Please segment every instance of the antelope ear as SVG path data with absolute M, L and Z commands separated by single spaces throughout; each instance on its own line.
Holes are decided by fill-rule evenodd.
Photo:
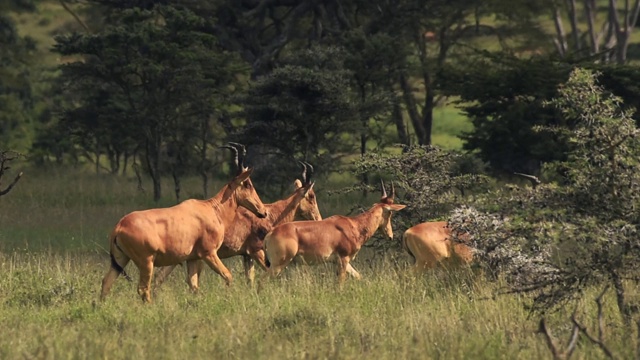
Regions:
M 296 179 L 293 184 L 294 184 L 294 189 L 296 190 L 302 187 L 302 182 L 298 179 Z
M 398 211 L 403 209 L 407 206 L 406 205 L 396 204 L 389 204 L 391 205 L 386 205 L 385 208 L 391 211 Z
M 316 182 L 311 182 L 313 183 L 308 184 L 304 195 L 307 196 L 307 195 L 312 189 L 315 183 Z
M 253 170 L 253 168 L 246 168 L 243 172 L 238 175 L 233 179 L 233 183 L 237 185 L 241 184 L 244 181 L 248 179 L 251 174 Z

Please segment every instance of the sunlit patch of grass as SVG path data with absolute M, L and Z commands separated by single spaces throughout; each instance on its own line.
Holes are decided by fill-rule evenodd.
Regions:
M 433 145 L 449 150 L 461 150 L 463 142 L 459 137 L 463 132 L 468 132 L 472 130 L 473 126 L 466 116 L 461 113 L 460 110 L 452 106 L 443 106 L 434 108 L 434 116 L 432 136 L 432 141 Z

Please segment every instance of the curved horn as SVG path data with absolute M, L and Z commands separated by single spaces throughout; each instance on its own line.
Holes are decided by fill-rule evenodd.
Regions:
M 314 171 L 314 167 L 309 163 L 305 161 L 304 163 L 306 164 L 309 170 L 308 175 L 307 173 L 307 178 L 306 182 L 309 183 L 311 182 L 311 176 L 313 175 Z
M 306 185 L 308 183 L 307 170 L 308 170 L 307 166 L 304 162 L 300 161 L 297 162 L 303 167 L 302 177 L 303 183 Z
M 388 197 L 387 194 L 384 184 L 383 180 L 381 178 L 381 184 L 382 198 L 384 198 Z
M 395 197 L 395 189 L 394 184 L 395 183 L 391 182 L 391 193 L 390 198 L 394 199 Z
M 239 162 L 240 169 L 243 170 L 245 169 L 244 162 L 246 155 L 247 151 L 245 145 L 239 143 L 233 142 L 228 142 L 230 145 L 238 149 L 238 151 L 241 151 Z
M 223 145 L 218 148 L 224 148 L 231 149 L 235 154 L 234 160 L 236 167 L 240 173 L 241 169 L 239 163 L 239 153 L 237 148 L 229 145 Z

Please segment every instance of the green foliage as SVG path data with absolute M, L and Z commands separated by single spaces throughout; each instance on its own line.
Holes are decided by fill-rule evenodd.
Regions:
M 540 57 L 521 59 L 500 53 L 483 52 L 462 61 L 458 65 L 447 67 L 438 81 L 445 94 L 460 96 L 459 106 L 473 123 L 473 130 L 463 135 L 464 149 L 478 152 L 479 156 L 490 165 L 495 172 L 506 173 L 520 172 L 538 174 L 543 163 L 565 159 L 570 146 L 564 132 L 537 132 L 536 127 L 551 127 L 571 130 L 574 125 L 573 119 L 561 116 L 556 108 L 545 106 L 545 102 L 557 96 L 557 87 L 566 81 L 571 71 L 578 66 L 599 70 L 598 79 L 606 89 L 623 98 L 626 105 L 633 108 L 638 105 L 640 73 L 634 66 L 593 65 L 587 62 L 571 63 Z
M 30 63 L 35 46 L 33 39 L 19 35 L 13 20 L 9 15 L 7 10 L 33 10 L 33 6 L 30 2 L 13 1 L 0 5 L 0 146 L 11 148 L 19 150 L 26 150 L 29 145 L 34 114 L 33 103 L 34 102 L 31 83 Z
M 622 279 L 635 278 L 640 270 L 636 260 L 640 254 L 636 227 L 640 220 L 637 209 L 640 204 L 640 173 L 637 168 L 640 157 L 640 142 L 635 124 L 630 112 L 622 109 L 622 101 L 596 83 L 597 75 L 587 70 L 575 69 L 566 83 L 558 88 L 558 97 L 548 103 L 558 109 L 564 121 L 574 123 L 573 130 L 567 133 L 570 149 L 566 161 L 550 163 L 548 169 L 556 173 L 561 184 L 543 184 L 532 188 L 503 190 L 479 198 L 474 206 L 482 212 L 472 210 L 459 210 L 454 216 L 454 226 L 473 235 L 481 259 L 489 269 L 505 273 L 513 291 L 536 293 L 532 308 L 544 311 L 580 296 L 587 286 L 609 284 L 616 288 L 617 303 L 621 315 L 628 321 L 636 304 L 626 297 L 627 287 Z
M 353 151 L 350 145 L 341 140 L 344 133 L 356 131 L 356 124 L 358 109 L 349 81 L 351 74 L 344 67 L 344 50 L 333 47 L 316 47 L 291 54 L 276 68 L 269 74 L 256 80 L 242 101 L 246 118 L 246 125 L 242 133 L 243 142 L 263 145 L 285 155 L 307 159 L 326 171 L 335 165 L 335 160 L 340 153 Z
M 483 165 L 472 156 L 453 153 L 435 147 L 425 146 L 404 147 L 402 152 L 398 154 L 368 153 L 356 161 L 354 171 L 355 175 L 364 174 L 377 174 L 386 179 L 397 189 L 396 202 L 408 206 L 404 209 L 393 216 L 396 228 L 405 229 L 421 222 L 438 220 L 449 213 L 453 209 L 469 200 L 464 196 L 477 191 L 487 186 L 490 180 L 482 174 L 484 169 Z M 372 246 L 377 246 L 376 241 L 371 241 Z M 400 244 L 391 244 L 395 247 Z
M 188 11 L 166 6 L 155 6 L 150 10 L 126 9 L 97 35 L 72 34 L 58 37 L 55 51 L 66 56 L 82 57 L 81 59 L 61 66 L 62 73 L 57 90 L 65 92 L 66 98 L 63 104 L 63 114 L 56 126 L 47 128 L 54 135 L 64 130 L 74 135 L 73 144 L 89 154 L 108 153 L 113 170 L 117 171 L 121 154 L 144 153 L 144 166 L 152 177 L 159 180 L 164 146 L 168 146 L 178 160 L 173 163 L 179 165 L 182 173 L 190 164 L 188 157 L 195 157 L 195 141 L 201 141 L 204 148 L 212 140 L 202 134 L 208 134 L 209 118 L 215 106 L 222 106 L 227 100 L 227 90 L 238 70 L 235 56 L 219 49 L 215 36 L 202 31 L 206 24 L 205 20 Z M 40 138 L 47 138 L 50 133 L 43 133 Z M 160 195 L 154 191 L 154 197 L 158 200 Z
M 569 66 L 566 64 L 539 58 L 525 60 L 497 55 L 487 55 L 464 62 L 455 70 L 450 68 L 442 74 L 441 85 L 447 94 L 460 94 L 460 106 L 473 123 L 473 131 L 463 135 L 464 149 L 478 152 L 479 156 L 498 172 L 511 173 L 516 172 L 539 173 L 541 162 L 562 159 L 566 151 L 566 145 L 560 134 L 540 133 L 534 132 L 532 128 L 537 125 L 564 127 L 568 125 L 555 109 L 544 106 L 544 102 L 555 95 L 557 86 L 568 76 Z

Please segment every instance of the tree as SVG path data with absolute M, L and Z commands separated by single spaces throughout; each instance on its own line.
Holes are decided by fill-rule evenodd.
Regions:
M 31 83 L 30 64 L 33 52 L 35 48 L 35 42 L 32 38 L 19 36 L 13 19 L 9 16 L 9 12 L 28 11 L 36 10 L 34 4 L 30 1 L 7 1 L 0 3 L 0 144 L 13 148 L 27 149 L 30 139 L 30 124 L 33 120 L 33 96 Z
M 558 85 L 567 79 L 571 68 L 569 64 L 542 58 L 521 59 L 501 53 L 483 53 L 446 69 L 442 74 L 441 80 L 445 95 L 460 96 L 460 107 L 474 125 L 474 131 L 461 135 L 465 142 L 462 147 L 468 151 L 476 151 L 483 161 L 487 162 L 496 174 L 511 174 L 515 172 L 538 174 L 542 163 L 565 158 L 566 142 L 560 134 L 541 133 L 533 131 L 534 126 L 571 126 L 554 109 L 544 106 L 544 102 L 549 100 L 556 94 Z
M 77 136 L 76 144 L 95 154 L 97 167 L 99 155 L 105 151 L 114 153 L 135 152 L 139 149 L 144 157 L 144 167 L 153 180 L 155 201 L 161 197 L 161 182 L 163 155 L 166 146 L 170 144 L 176 155 L 193 154 L 195 142 L 202 140 L 202 123 L 209 121 L 214 105 L 224 102 L 224 92 L 233 81 L 237 68 L 234 64 L 236 57 L 220 49 L 214 36 L 202 30 L 208 27 L 205 20 L 188 11 L 168 6 L 154 6 L 147 9 L 114 9 L 120 14 L 97 35 L 73 34 L 58 37 L 54 50 L 65 56 L 74 56 L 80 60 L 62 65 L 61 86 L 70 97 L 63 107 L 64 112 L 58 126 L 71 130 Z M 175 178 L 181 176 L 185 163 L 176 161 L 169 170 Z M 205 137 L 204 142 L 212 141 Z
M 556 32 L 554 42 L 558 54 L 562 57 L 596 56 L 605 62 L 614 62 L 618 64 L 624 64 L 627 60 L 627 54 L 630 43 L 631 34 L 638 21 L 640 13 L 640 2 L 636 0 L 633 4 L 629 1 L 625 1 L 622 10 L 618 6 L 616 0 L 609 0 L 604 14 L 599 14 L 599 7 L 596 0 L 585 0 L 581 1 L 569 0 L 567 1 L 553 1 L 552 8 Z M 571 41 L 566 40 L 569 34 L 564 31 L 563 20 L 563 13 L 567 16 L 571 30 Z M 578 21 L 580 9 L 585 15 L 587 27 L 585 31 L 581 30 Z M 602 25 L 599 16 L 605 19 Z
M 619 311 L 628 326 L 638 304 L 627 296 L 627 285 L 623 279 L 634 279 L 640 269 L 636 260 L 640 254 L 637 225 L 640 219 L 637 209 L 640 204 L 640 173 L 638 169 L 640 154 L 640 133 L 629 111 L 623 108 L 621 100 L 596 83 L 597 74 L 585 69 L 575 69 L 566 83 L 560 86 L 557 97 L 548 104 L 558 108 L 565 119 L 576 123 L 571 130 L 540 126 L 539 131 L 565 132 L 569 139 L 570 151 L 565 161 L 556 161 L 545 166 L 547 177 L 556 181 L 539 184 L 535 180 L 532 187 L 504 190 L 479 198 L 472 208 L 462 208 L 453 213 L 452 227 L 471 233 L 481 262 L 486 268 L 504 274 L 513 292 L 533 293 L 533 310 L 546 311 L 580 297 L 582 290 L 589 286 L 610 284 L 614 288 Z
M 358 104 L 350 84 L 351 74 L 344 67 L 344 52 L 341 48 L 319 46 L 291 54 L 276 68 L 269 74 L 254 81 L 242 103 L 245 109 L 244 113 L 247 122 L 242 134 L 243 142 L 262 145 L 274 150 L 288 158 L 292 156 L 312 162 L 325 170 L 335 166 L 335 161 L 345 154 L 353 152 L 350 143 L 343 140 L 358 129 Z

